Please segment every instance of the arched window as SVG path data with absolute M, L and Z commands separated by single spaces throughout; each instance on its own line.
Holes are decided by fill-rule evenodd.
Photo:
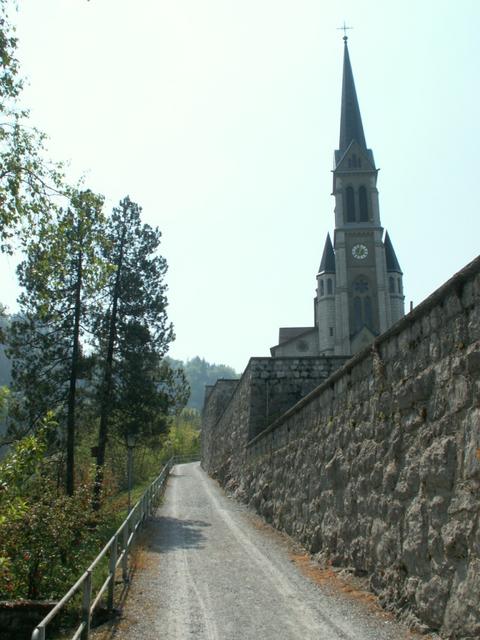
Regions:
M 353 301 L 354 309 L 354 321 L 355 331 L 359 331 L 363 326 L 362 307 L 362 302 L 360 297 L 355 297 Z
M 389 277 L 389 293 L 395 293 L 395 282 L 393 277 Z
M 368 281 L 364 276 L 358 276 L 354 282 L 353 286 L 354 292 L 362 294 L 367 292 L 369 288 Z
M 346 211 L 347 217 L 346 215 L 347 222 L 355 222 L 355 209 L 354 190 L 350 186 L 346 188 Z
M 402 283 L 401 278 L 398 278 L 398 293 L 402 294 Z
M 364 316 L 365 324 L 370 328 L 372 328 L 373 324 L 373 320 L 372 307 L 371 298 L 368 296 L 364 298 Z
M 329 278 L 327 280 L 327 293 L 328 295 L 332 295 L 333 293 L 333 285 L 332 280 L 333 279 Z
M 364 326 L 366 326 L 373 331 L 375 331 L 374 312 L 372 299 L 368 280 L 364 275 L 360 275 L 352 282 L 353 296 L 353 324 L 352 331 L 357 332 Z
M 320 280 L 320 296 L 323 296 L 324 294 L 324 281 L 322 280 Z
M 365 186 L 361 185 L 359 189 L 359 200 L 360 220 L 365 222 L 369 220 L 368 211 L 367 191 Z

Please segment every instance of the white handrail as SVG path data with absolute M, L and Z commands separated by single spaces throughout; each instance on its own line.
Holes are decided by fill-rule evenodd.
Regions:
M 174 458 L 172 456 L 164 466 L 160 474 L 148 487 L 115 533 L 83 574 L 50 612 L 37 626 L 32 633 L 31 640 L 45 640 L 47 626 L 65 606 L 78 591 L 82 590 L 81 623 L 75 630 L 71 640 L 88 640 L 90 633 L 90 625 L 93 612 L 98 605 L 104 592 L 108 586 L 107 605 L 109 610 L 113 609 L 115 577 L 116 570 L 122 563 L 122 578 L 124 582 L 128 582 L 128 552 L 134 541 L 137 532 L 147 516 L 152 513 L 154 504 L 163 491 L 166 480 L 174 463 Z M 92 574 L 94 570 L 107 553 L 109 554 L 109 569 L 108 576 L 92 599 Z M 119 554 L 119 541 L 122 546 Z

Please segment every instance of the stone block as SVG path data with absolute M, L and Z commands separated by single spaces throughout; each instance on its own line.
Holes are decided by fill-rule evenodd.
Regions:
M 442 630 L 446 637 L 473 640 L 480 637 L 480 623 L 478 602 L 480 602 L 480 558 L 472 558 L 467 565 L 463 564 L 457 569 L 450 587 L 450 597 L 446 605 L 443 628 Z
M 480 409 L 476 408 L 468 412 L 465 421 L 465 434 L 463 458 L 463 478 L 466 480 L 473 480 L 480 483 Z
M 466 367 L 467 371 L 470 376 L 477 376 L 480 372 L 480 350 L 476 344 L 475 349 L 466 354 L 465 361 L 466 359 Z
M 428 582 L 422 583 L 418 586 L 415 597 L 417 614 L 426 624 L 435 629 L 439 629 L 442 625 L 449 593 L 449 583 L 448 579 L 437 576 L 433 576 Z
M 447 389 L 448 404 L 450 412 L 458 412 L 471 402 L 469 382 L 466 377 L 462 375 L 458 375 L 452 379 Z
M 422 486 L 427 493 L 436 494 L 441 491 L 449 491 L 452 489 L 456 470 L 456 443 L 453 437 L 447 437 L 434 441 L 432 444 L 423 454 L 420 461 L 420 478 Z

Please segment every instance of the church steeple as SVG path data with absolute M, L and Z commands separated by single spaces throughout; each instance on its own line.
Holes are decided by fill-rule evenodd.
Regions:
M 339 147 L 334 153 L 333 186 L 335 225 L 333 238 L 327 235 L 319 268 L 316 275 L 317 285 L 314 303 L 314 328 L 297 327 L 291 330 L 290 338 L 285 338 L 287 329 L 281 329 L 279 344 L 271 350 L 274 356 L 298 356 L 297 350 L 304 355 L 350 356 L 365 347 L 404 315 L 403 275 L 389 235 L 384 233 L 380 218 L 379 197 L 377 186 L 378 171 L 375 165 L 372 150 L 367 147 L 345 35 L 344 39 L 343 72 Z
M 318 273 L 335 273 L 335 256 L 333 247 L 330 236 L 328 232 L 325 244 L 324 249 L 319 268 Z
M 385 247 L 386 263 L 387 272 L 396 272 L 401 274 L 403 273 L 400 266 L 397 258 L 388 232 L 386 232 L 384 242 Z
M 362 148 L 366 150 L 366 142 L 361 117 L 348 50 L 347 37 L 344 37 L 344 56 L 343 73 L 340 132 L 339 149 L 343 153 L 354 139 Z

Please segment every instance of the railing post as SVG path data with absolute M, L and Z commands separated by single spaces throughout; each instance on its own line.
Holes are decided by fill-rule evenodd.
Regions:
M 137 506 L 134 519 L 132 525 L 133 523 L 132 531 L 134 536 L 135 536 L 135 532 L 134 530 L 136 529 L 140 519 L 141 507 L 141 502 L 140 502 L 136 504 L 138 505 Z M 132 541 L 133 543 L 133 538 Z
M 45 640 L 45 627 L 38 627 L 34 629 L 34 630 L 31 637 L 31 640 Z
M 86 577 L 83 586 L 82 611 L 82 617 L 83 629 L 81 635 L 81 640 L 88 640 L 90 632 L 90 612 L 91 600 L 92 580 L 92 576 L 91 571 L 87 571 Z
M 129 551 L 128 546 L 129 530 L 129 526 L 130 520 L 128 520 L 123 529 L 123 545 L 124 553 L 122 561 L 122 578 L 124 583 L 128 582 L 129 578 L 128 577 L 128 555 Z
M 107 605 L 108 611 L 112 611 L 114 602 L 115 575 L 117 558 L 117 554 L 118 540 L 117 535 L 115 535 L 113 541 L 110 551 L 109 563 L 109 567 L 110 581 L 108 587 L 108 594 Z

